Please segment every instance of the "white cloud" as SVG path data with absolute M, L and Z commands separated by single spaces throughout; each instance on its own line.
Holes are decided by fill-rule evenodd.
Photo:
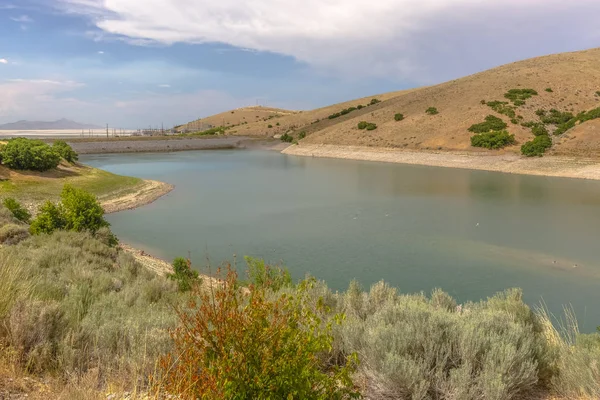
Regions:
M 105 54 L 104 53 L 104 51 L 98 51 L 97 53 L 101 55 Z
M 0 82 L 0 115 L 0 119 L 9 122 L 16 119 L 24 119 L 36 117 L 43 118 L 53 118 L 57 116 L 61 117 L 66 109 L 73 113 L 85 107 L 86 103 L 80 100 L 65 96 L 65 94 L 74 89 L 82 86 L 82 84 L 74 81 L 65 81 L 34 79 L 13 79 Z
M 22 16 L 14 17 L 9 18 L 13 21 L 21 23 L 31 23 L 35 21 L 30 17 L 27 15 L 20 15 Z
M 148 0 L 142 8 L 138 0 L 59 0 L 65 12 L 85 14 L 103 31 L 97 38 L 110 36 L 145 46 L 149 43 L 171 44 L 179 42 L 194 43 L 224 43 L 240 48 L 279 53 L 327 70 L 340 71 L 357 76 L 374 75 L 423 77 L 430 73 L 423 68 L 444 72 L 448 64 L 459 63 L 468 69 L 491 63 L 511 61 L 521 48 L 527 56 L 546 53 L 550 48 L 563 51 L 573 46 L 591 47 L 590 36 L 596 25 L 594 16 L 600 14 L 600 3 L 596 0 L 574 0 L 566 4 L 561 0 L 413 0 L 310 0 L 296 1 L 274 0 L 231 0 L 209 1 L 181 0 Z M 567 44 L 559 40 L 566 32 L 581 38 Z M 483 49 L 493 56 L 478 54 Z
M 172 86 L 169 84 L 160 84 L 159 87 L 162 88 L 169 88 Z
M 0 64 L 7 64 L 9 63 L 7 59 L 1 58 L 0 59 Z

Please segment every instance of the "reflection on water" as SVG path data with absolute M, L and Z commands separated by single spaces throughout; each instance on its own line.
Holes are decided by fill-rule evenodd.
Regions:
M 600 302 L 600 265 L 596 243 L 600 233 L 600 182 L 504 174 L 490 172 L 354 161 L 296 157 L 262 151 L 219 151 L 163 154 L 132 154 L 85 156 L 84 162 L 118 173 L 166 181 L 176 185 L 175 191 L 149 206 L 108 216 L 114 230 L 123 240 L 138 243 L 170 259 L 191 252 L 196 265 L 202 264 L 206 255 L 217 261 L 231 259 L 234 254 L 262 257 L 275 262 L 283 260 L 298 279 L 308 272 L 324 280 L 334 289 L 343 289 L 355 277 L 367 286 L 383 278 L 406 292 L 427 291 L 439 286 L 461 301 L 477 300 L 509 287 L 523 287 L 527 301 L 533 304 L 543 300 L 553 312 L 560 313 L 563 305 L 572 304 L 586 329 L 600 325 L 600 309 L 591 306 Z

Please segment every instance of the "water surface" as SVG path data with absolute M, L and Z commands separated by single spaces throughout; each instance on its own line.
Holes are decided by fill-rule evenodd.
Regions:
M 177 188 L 168 195 L 148 206 L 107 216 L 114 231 L 121 239 L 167 259 L 190 254 L 196 266 L 204 264 L 207 257 L 216 265 L 237 255 L 238 265 L 243 254 L 286 264 L 297 279 L 308 273 L 326 281 L 334 289 L 344 289 L 354 277 L 366 287 L 382 279 L 406 292 L 429 291 L 439 286 L 462 302 L 484 298 L 508 287 L 522 287 L 529 304 L 538 304 L 542 299 L 553 312 L 560 313 L 563 305 L 573 306 L 585 331 L 593 330 L 600 320 L 600 257 L 600 182 L 397 164 L 295 157 L 267 151 L 224 150 L 174 153 L 97 155 L 81 157 L 83 162 L 115 173 L 159 180 L 174 184 Z

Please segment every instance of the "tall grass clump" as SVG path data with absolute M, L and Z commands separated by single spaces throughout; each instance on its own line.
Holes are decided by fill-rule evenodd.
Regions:
M 19 366 L 33 373 L 48 373 L 69 379 L 76 379 L 93 370 L 100 374 L 97 382 L 100 386 L 113 379 L 134 384 L 143 384 L 154 369 L 159 355 L 167 353 L 172 348 L 168 330 L 177 324 L 171 305 L 180 299 L 175 284 L 146 270 L 127 255 L 85 232 L 71 232 L 57 231 L 50 235 L 34 236 L 18 244 L 0 249 L 0 294 L 4 318 L 5 333 L 0 337 L 17 355 L 16 359 Z M 28 296 L 12 297 L 12 301 L 7 303 L 3 296 L 14 291 L 15 281 L 30 287 Z M 7 274 L 16 278 L 6 279 Z
M 240 290 L 236 273 L 230 270 L 223 284 L 209 291 L 199 292 L 187 306 L 178 310 L 180 325 L 173 333 L 174 350 L 161 360 L 159 373 L 154 379 L 157 393 L 188 399 L 202 398 L 207 399 L 342 399 L 359 397 L 349 376 L 354 365 L 351 361 L 341 366 L 323 364 L 320 356 L 330 351 L 332 345 L 331 322 L 325 324 L 308 306 L 307 283 L 302 284 L 290 293 L 274 294 L 266 287 L 250 285 L 249 290 Z
M 339 306 L 347 316 L 339 331 L 342 352 L 356 352 L 360 359 L 359 373 L 369 383 L 366 395 L 372 398 L 424 399 L 453 399 L 470 400 L 480 399 L 503 400 L 516 399 L 534 389 L 539 382 L 542 371 L 548 364 L 547 351 L 537 332 L 539 328 L 533 313 L 523 302 L 520 291 L 512 290 L 497 295 L 485 301 L 458 306 L 450 296 L 441 291 L 434 291 L 431 297 L 420 295 L 402 295 L 381 281 L 367 293 L 352 287 L 341 297 Z

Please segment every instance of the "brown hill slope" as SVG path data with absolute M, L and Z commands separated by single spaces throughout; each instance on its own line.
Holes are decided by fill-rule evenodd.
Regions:
M 308 133 L 303 143 L 384 147 L 431 150 L 483 150 L 471 147 L 470 138 L 473 134 L 467 130 L 473 124 L 482 122 L 487 115 L 494 115 L 503 119 L 508 125 L 508 131 L 516 136 L 517 145 L 506 148 L 508 152 L 519 152 L 520 144 L 534 137 L 530 128 L 521 127 L 520 122 L 540 120 L 535 113 L 537 109 L 567 111 L 574 114 L 600 106 L 600 48 L 583 51 L 545 56 L 509 64 L 459 79 L 433 86 L 373 96 L 338 104 L 315 110 L 279 116 L 270 120 L 253 122 L 228 129 L 230 134 L 271 136 L 292 130 L 296 139 L 301 131 Z M 600 126 L 597 120 L 582 123 L 561 136 L 553 137 L 554 144 L 550 154 L 571 154 L 591 156 L 600 156 Z M 526 100 L 524 105 L 516 107 L 515 114 L 517 124 L 511 123 L 511 118 L 494 111 L 481 101 L 508 101 L 504 96 L 508 90 L 532 88 L 539 94 Z M 382 102 L 331 120 L 326 117 L 347 107 L 367 104 L 372 97 Z M 377 129 L 371 131 L 359 130 L 356 125 L 362 120 L 377 124 Z M 440 112 L 436 115 L 425 114 L 425 109 L 435 107 Z M 404 121 L 394 121 L 395 113 L 403 113 Z
M 236 109 L 193 121 L 187 124 L 180 126 L 177 130 L 200 131 L 219 126 L 228 127 L 240 125 L 261 123 L 261 125 L 265 125 L 265 121 L 298 113 L 297 111 L 293 111 L 275 108 L 256 106 L 246 107 Z

